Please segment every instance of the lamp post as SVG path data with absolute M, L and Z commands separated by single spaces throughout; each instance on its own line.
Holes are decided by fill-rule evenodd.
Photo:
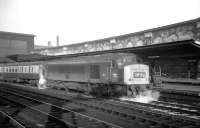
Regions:
M 110 58 L 111 63 L 110 64 L 110 81 L 112 81 L 112 71 L 113 65 L 112 58 Z M 111 50 L 113 50 L 113 46 L 116 42 L 116 40 L 115 39 L 111 39 L 110 41 L 111 47 L 110 51 Z

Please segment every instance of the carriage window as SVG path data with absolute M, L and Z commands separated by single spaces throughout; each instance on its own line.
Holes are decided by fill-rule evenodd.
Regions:
M 33 66 L 30 66 L 29 68 L 29 72 L 32 73 L 33 73 Z
M 15 69 L 15 67 L 12 67 L 12 73 L 14 73 Z
M 19 71 L 19 66 L 16 66 L 16 73 L 20 72 Z
M 100 78 L 100 74 L 99 67 L 98 65 L 91 65 L 90 68 L 90 78 L 93 79 L 99 79 Z
M 17 73 L 17 67 L 15 67 L 15 73 Z
M 25 73 L 28 73 L 29 68 L 27 67 L 29 66 L 25 66 Z
M 20 66 L 20 72 L 23 73 L 23 68 L 24 67 Z
M 31 71 L 33 74 L 33 68 L 35 67 L 31 66 Z
M 22 69 L 22 73 L 24 73 L 24 66 L 22 66 L 21 69 Z
M 12 70 L 10 66 L 9 68 L 9 72 L 10 74 Z

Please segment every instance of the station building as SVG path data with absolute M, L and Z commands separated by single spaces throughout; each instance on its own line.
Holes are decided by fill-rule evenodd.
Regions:
M 6 32 L 0 31 L 0 57 L 3 57 L 15 54 L 27 54 L 34 49 L 34 37 L 36 36 L 29 34 L 16 33 L 10 32 Z
M 174 24 L 152 29 L 142 31 L 103 39 L 95 40 L 71 45 L 48 48 L 30 51 L 34 53 L 50 56 L 61 56 L 65 57 L 75 55 L 79 56 L 84 55 L 89 55 L 119 52 L 133 53 L 138 55 L 145 59 L 145 63 L 151 65 L 154 75 L 159 75 L 165 79 L 166 83 L 175 82 L 200 84 L 200 18 L 192 20 Z

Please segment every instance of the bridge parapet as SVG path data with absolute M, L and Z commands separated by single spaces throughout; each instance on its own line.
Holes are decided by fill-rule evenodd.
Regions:
M 81 43 L 72 45 L 69 45 L 51 48 L 39 50 L 35 50 L 31 52 L 34 53 L 39 53 L 45 55 L 59 55 L 72 54 L 88 52 L 102 51 L 109 50 L 120 49 L 133 47 L 137 47 L 149 45 L 154 45 L 164 43 L 176 43 L 177 41 L 192 40 L 196 40 L 200 41 L 200 18 L 197 19 L 188 21 L 170 25 L 153 29 L 143 31 L 129 34 L 112 37 L 108 38 L 91 41 Z

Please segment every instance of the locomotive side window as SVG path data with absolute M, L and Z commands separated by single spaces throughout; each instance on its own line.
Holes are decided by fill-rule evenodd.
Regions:
M 97 65 L 91 65 L 90 68 L 90 78 L 93 79 L 99 79 L 100 77 L 100 67 Z

